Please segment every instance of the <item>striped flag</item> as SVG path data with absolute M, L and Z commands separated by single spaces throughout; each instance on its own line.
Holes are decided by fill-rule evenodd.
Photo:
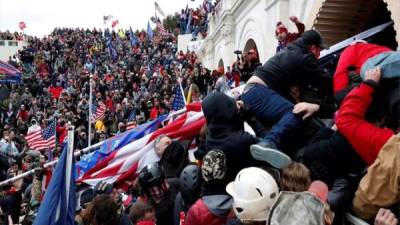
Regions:
M 159 159 L 154 150 L 154 141 L 160 134 L 165 134 L 176 140 L 192 140 L 199 132 L 206 122 L 200 107 L 200 103 L 196 103 L 197 105 L 193 104 L 193 106 L 189 105 L 186 106 L 188 111 L 172 123 L 145 136 L 124 146 L 111 154 L 82 176 L 82 178 L 78 180 L 93 186 L 100 181 L 105 181 L 109 183 L 120 183 L 135 176 L 143 167 L 151 163 L 158 161 Z
M 104 103 L 100 103 L 99 106 L 92 104 L 92 109 L 91 107 L 92 112 L 92 116 L 91 121 L 93 123 L 97 122 L 99 120 L 103 120 L 105 118 L 106 106 Z
M 53 149 L 55 147 L 56 139 L 56 129 L 55 122 L 52 122 L 49 126 L 44 129 L 29 133 L 25 138 L 28 144 L 29 148 L 37 150 Z
M 159 33 L 163 36 L 167 36 L 168 34 L 167 30 L 166 30 L 160 21 L 157 21 L 156 24 L 157 29 Z

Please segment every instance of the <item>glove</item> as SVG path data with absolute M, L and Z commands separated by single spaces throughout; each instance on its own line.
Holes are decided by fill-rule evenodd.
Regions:
M 361 77 L 360 75 L 353 71 L 352 71 L 348 73 L 348 77 L 350 86 L 357 86 L 362 83 Z

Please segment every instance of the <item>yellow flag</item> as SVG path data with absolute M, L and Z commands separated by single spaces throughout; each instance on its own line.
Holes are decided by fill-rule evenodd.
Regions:
M 190 86 L 186 100 L 186 104 L 189 104 L 191 102 L 192 94 L 192 83 Z

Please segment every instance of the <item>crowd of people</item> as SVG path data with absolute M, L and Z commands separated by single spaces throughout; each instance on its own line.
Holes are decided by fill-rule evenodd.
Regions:
M 204 0 L 202 4 L 198 8 L 194 9 L 186 7 L 186 8 L 181 10 L 180 14 L 176 14 L 176 20 L 178 21 L 180 33 L 183 34 L 192 34 L 193 39 L 191 40 L 196 40 L 199 34 L 201 34 L 201 37 L 204 38 L 207 36 L 207 32 L 209 20 L 209 15 L 215 15 L 216 5 L 218 5 L 219 1 L 214 1 L 208 0 Z
M 2 32 L 0 32 L 0 40 L 12 40 L 17 41 L 24 40 L 24 35 L 23 33 L 15 32 L 11 32 L 7 30 L 8 31 Z
M 277 25 L 278 53 L 261 66 L 256 49 L 249 50 L 230 67 L 211 71 L 203 67 L 195 53 L 178 51 L 176 34 L 160 35 L 150 38 L 145 31 L 127 32 L 58 28 L 45 38 L 27 37 L 28 46 L 9 59 L 8 63 L 20 69 L 23 75 L 22 84 L 1 84 L 0 91 L 2 98 L 0 124 L 2 137 L 0 141 L 0 180 L 5 180 L 30 169 L 35 169 L 35 173 L 1 188 L 0 211 L 0 224 L 32 224 L 44 194 L 43 187 L 50 179 L 51 171 L 43 168 L 44 162 L 60 157 L 69 121 L 76 127 L 76 150 L 87 147 L 89 137 L 95 143 L 124 132 L 128 124 L 140 124 L 170 112 L 177 87 L 190 92 L 192 101 L 200 101 L 206 122 L 197 139 L 198 148 L 194 155 L 197 161 L 190 161 L 188 157 L 189 144 L 161 134 L 154 142 L 154 150 L 161 160 L 143 168 L 131 184 L 123 187 L 102 181 L 91 187 L 82 185 L 77 192 L 76 225 L 164 225 L 317 224 L 345 224 L 345 213 L 350 212 L 367 221 L 379 225 L 397 225 L 399 213 L 400 111 L 400 53 L 386 47 L 360 41 L 353 43 L 342 52 L 333 78 L 317 65 L 320 52 L 326 47 L 320 34 L 314 30 L 304 31 L 304 26 L 294 17 L 290 17 L 299 29 L 299 33 L 290 35 L 281 23 Z M 51 125 L 55 127 L 57 142 L 54 149 L 33 150 L 27 143 L 26 135 Z M 90 81 L 93 89 L 93 103 L 97 108 L 105 106 L 105 114 L 92 125 L 92 133 L 88 133 Z M 245 85 L 242 95 L 237 100 L 224 93 L 241 84 Z M 181 28 L 181 34 L 186 32 L 186 20 Z M 245 122 L 252 128 L 252 133 L 244 126 Z M 201 19 L 189 23 L 200 25 Z

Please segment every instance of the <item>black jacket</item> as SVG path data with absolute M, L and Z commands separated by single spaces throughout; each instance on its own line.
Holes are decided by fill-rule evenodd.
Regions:
M 318 104 L 321 106 L 320 115 L 324 117 L 331 117 L 334 110 L 332 83 L 332 78 L 327 75 L 318 65 L 318 60 L 311 54 L 301 38 L 300 38 L 290 44 L 283 50 L 278 53 L 255 71 L 255 75 L 264 81 L 269 87 L 288 99 L 292 100 L 290 93 L 290 87 L 295 86 L 300 87 L 301 93 L 301 101 L 304 101 Z
M 233 180 L 238 172 L 242 169 L 257 164 L 257 161 L 252 158 L 249 150 L 251 145 L 257 143 L 257 138 L 244 131 L 244 120 L 240 117 L 237 109 L 235 100 L 222 93 L 215 92 L 204 99 L 202 105 L 203 110 L 207 123 L 207 129 L 205 149 L 207 152 L 213 149 L 220 149 L 225 153 L 227 161 L 227 167 L 228 179 Z
M 284 50 L 279 52 L 269 60 L 261 67 L 260 67 L 255 71 L 255 75 L 264 81 L 268 86 L 282 95 L 287 96 L 289 92 L 289 88 L 292 86 L 306 87 L 311 82 L 315 81 L 317 77 L 321 76 L 324 72 L 318 67 L 317 60 L 309 51 L 301 38 L 288 45 Z

